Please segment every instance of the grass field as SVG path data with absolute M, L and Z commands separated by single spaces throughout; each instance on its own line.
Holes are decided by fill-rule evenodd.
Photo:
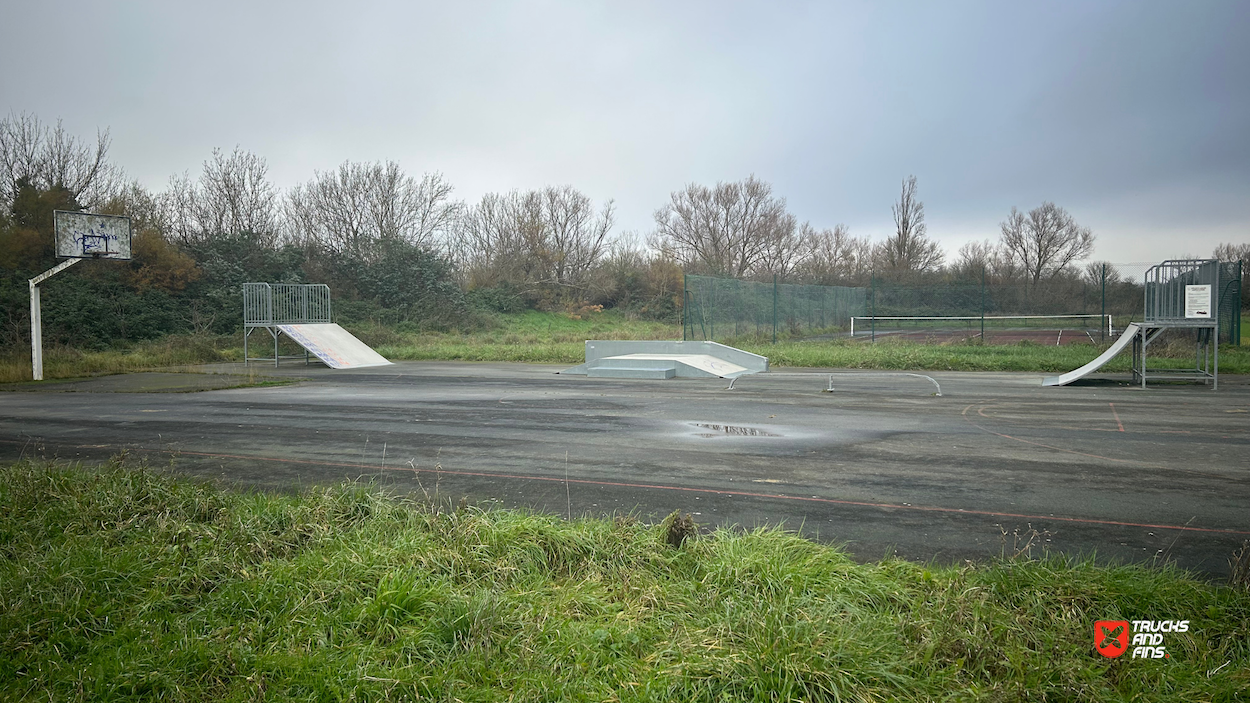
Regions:
M 368 322 L 349 326 L 354 333 L 391 360 L 437 360 L 502 361 L 575 364 L 583 361 L 585 339 L 681 339 L 681 325 L 633 319 L 612 311 L 578 314 L 532 312 L 494 317 L 492 325 L 469 331 L 413 332 Z M 1095 357 L 1099 351 L 1091 345 L 1067 345 L 1060 347 L 1029 343 L 1010 345 L 950 344 L 921 344 L 889 339 L 872 344 L 852 340 L 812 341 L 781 340 L 776 344 L 758 337 L 719 340 L 768 357 L 774 366 L 882 369 L 1059 372 L 1079 367 Z M 176 336 L 115 350 L 88 352 L 55 347 L 45 351 L 45 376 L 50 379 L 168 368 L 205 363 L 242 360 L 242 334 L 222 336 Z M 0 383 L 30 380 L 30 351 L 21 348 L 0 358 Z M 1221 347 L 1221 373 L 1250 374 L 1250 338 L 1244 337 L 1242 347 Z M 1184 359 L 1192 358 L 1192 346 L 1178 345 L 1170 350 L 1152 346 L 1152 352 Z M 1112 373 L 1129 370 L 1128 356 L 1122 356 L 1104 368 Z M 1243 327 L 1250 331 L 1250 318 L 1243 318 Z
M 681 542 L 680 519 L 651 526 L 628 519 L 565 519 L 539 514 L 404 502 L 350 484 L 291 496 L 231 492 L 114 462 L 97 470 L 25 461 L 0 469 L 0 698 L 13 701 L 80 700 L 242 701 L 247 700 L 680 701 L 976 701 L 1033 700 L 1234 701 L 1250 696 L 1250 590 L 1204 583 L 1169 567 L 1100 567 L 1088 562 L 1010 554 L 991 564 L 937 568 L 892 559 L 859 565 L 838 550 L 777 530 L 697 534 Z M 1092 649 L 1095 619 L 1189 619 L 1189 632 L 1166 636 L 1167 660 L 1104 659 Z

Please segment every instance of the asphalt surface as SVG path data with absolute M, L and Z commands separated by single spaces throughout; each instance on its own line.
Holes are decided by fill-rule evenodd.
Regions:
M 292 385 L 181 393 L 130 392 L 116 377 L 78 384 L 69 392 L 0 392 L 0 459 L 35 456 L 98 460 L 125 450 L 181 472 L 256 487 L 291 490 L 358 477 L 442 500 L 532 507 L 565 515 L 632 513 L 648 518 L 686 510 L 702 525 L 784 525 L 818 539 L 839 542 L 863 560 L 891 554 L 946 563 L 1017 553 L 1094 554 L 1100 561 L 1171 562 L 1217 579 L 1228 573 L 1230 555 L 1250 537 L 1250 378 L 1224 376 L 1217 392 L 1200 385 L 1158 385 L 1144 391 L 1110 379 L 1077 387 L 1042 388 L 1040 374 L 931 373 L 943 395 L 925 378 L 838 374 L 826 393 L 827 374 L 744 376 L 731 391 L 723 380 L 615 380 L 556 375 L 558 366 L 405 361 L 394 366 L 346 371 L 297 364 L 256 372 L 308 379 Z M 133 375 L 133 388 L 181 388 Z M 238 374 L 238 365 L 202 369 Z

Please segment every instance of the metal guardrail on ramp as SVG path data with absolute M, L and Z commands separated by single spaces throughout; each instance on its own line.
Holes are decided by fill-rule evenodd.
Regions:
M 243 287 L 244 319 L 244 347 L 245 365 L 251 361 L 273 361 L 276 368 L 282 358 L 304 358 L 306 365 L 314 355 L 328 366 L 337 369 L 385 365 L 391 363 L 346 330 L 332 322 L 330 291 L 326 284 L 291 284 L 245 283 Z M 264 329 L 270 334 L 273 342 L 273 357 L 251 357 L 249 349 L 249 336 L 257 329 Z M 304 348 L 304 355 L 279 355 L 279 340 L 284 335 Z

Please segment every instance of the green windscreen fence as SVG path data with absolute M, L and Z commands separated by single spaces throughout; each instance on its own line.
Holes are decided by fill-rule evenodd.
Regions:
M 786 336 L 813 336 L 848 328 L 851 316 L 863 316 L 866 310 L 867 289 L 860 287 L 823 286 L 750 281 L 706 276 L 686 275 L 683 311 L 683 339 L 720 340 L 749 337 L 773 339 L 779 334 Z
M 1241 326 L 1240 322 L 1242 313 L 1244 262 L 1238 261 L 1220 263 L 1218 312 L 1219 320 L 1219 342 L 1237 345 L 1241 344 Z
M 683 310 L 683 339 L 716 340 L 751 338 L 763 341 L 777 338 L 816 337 L 850 331 L 852 316 L 855 320 L 857 330 L 873 327 L 872 318 L 902 317 L 999 318 L 1007 316 L 1091 316 L 1095 321 L 1078 323 L 1108 333 L 1108 325 L 1100 321 L 1110 315 L 1112 335 L 1143 316 L 1144 304 L 1143 274 L 1152 264 L 1110 264 L 1080 276 L 1055 277 L 1034 282 L 951 281 L 942 280 L 907 283 L 872 277 L 867 286 L 826 286 L 752 281 L 686 274 Z M 1241 261 L 1220 263 L 1219 338 L 1222 343 L 1240 344 L 1244 265 Z M 1049 325 L 1068 328 L 1078 322 L 996 321 L 999 326 Z M 924 320 L 898 323 L 904 327 L 936 329 L 942 321 Z M 951 328 L 981 330 L 985 323 L 953 320 Z M 1111 341 L 1102 333 L 1090 337 L 1097 342 Z

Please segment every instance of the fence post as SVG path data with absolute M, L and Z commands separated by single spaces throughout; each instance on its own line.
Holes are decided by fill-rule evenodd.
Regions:
M 875 296 L 875 272 L 871 272 L 870 277 L 871 305 L 871 341 L 875 344 L 875 327 L 876 319 Z
M 985 308 L 986 280 L 986 271 L 984 265 L 982 271 L 981 284 L 980 307 L 981 316 L 980 325 L 980 337 L 982 345 L 986 344 L 985 333 Z
M 1101 298 L 1100 335 L 1101 341 L 1105 343 L 1106 339 L 1106 324 L 1104 324 L 1106 320 L 1106 289 L 1107 267 L 1105 261 L 1101 266 Z
M 683 270 L 683 292 L 681 317 L 683 329 L 683 341 L 687 341 L 686 325 L 687 321 L 688 291 L 686 274 Z
M 774 272 L 773 281 L 773 295 L 772 318 L 772 343 L 776 345 L 777 337 L 777 313 L 778 299 L 777 274 Z

